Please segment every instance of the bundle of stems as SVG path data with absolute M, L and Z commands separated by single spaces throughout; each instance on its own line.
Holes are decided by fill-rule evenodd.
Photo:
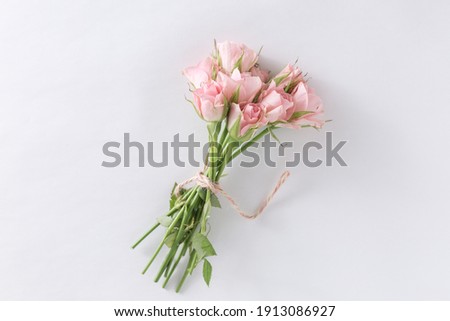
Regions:
M 176 188 L 176 182 L 171 194 L 169 211 L 165 215 L 158 217 L 157 223 L 136 242 L 132 247 L 134 249 L 155 230 L 159 227 L 166 228 L 164 235 L 155 252 L 141 274 L 146 273 L 164 247 L 168 248 L 167 253 L 155 278 L 155 283 L 164 277 L 163 288 L 167 285 L 184 256 L 189 255 L 183 274 L 175 290 L 179 292 L 187 278 L 202 261 L 203 263 L 203 278 L 208 286 L 210 282 L 213 268 L 207 258 L 217 254 L 208 238 L 208 221 L 212 207 L 221 207 L 218 198 L 210 189 L 196 185 L 189 188 Z M 205 166 L 202 172 L 212 183 L 218 183 L 223 174 L 226 167 L 232 160 L 265 135 L 272 132 L 273 126 L 266 126 L 255 135 L 247 141 L 241 142 L 232 139 L 227 128 L 226 119 L 222 121 L 208 123 L 209 141 L 208 154 L 205 160 Z

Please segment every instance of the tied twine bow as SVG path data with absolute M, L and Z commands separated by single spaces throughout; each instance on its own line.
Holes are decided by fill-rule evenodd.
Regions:
M 199 171 L 196 175 L 188 179 L 177 185 L 174 191 L 175 195 L 178 196 L 180 195 L 180 190 L 185 186 L 191 183 L 195 182 L 198 186 L 209 189 L 213 193 L 217 195 L 222 194 L 229 202 L 239 215 L 247 219 L 251 220 L 256 218 L 264 211 L 267 206 L 279 189 L 284 183 L 289 176 L 291 172 L 286 171 L 281 175 L 276 185 L 273 189 L 267 196 L 256 211 L 252 214 L 247 213 L 241 209 L 233 198 L 225 191 L 223 189 L 220 184 L 214 182 L 205 175 L 203 171 Z

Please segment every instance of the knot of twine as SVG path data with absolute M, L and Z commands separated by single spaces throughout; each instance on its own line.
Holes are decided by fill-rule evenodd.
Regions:
M 194 176 L 188 179 L 177 185 L 174 191 L 175 195 L 179 196 L 182 188 L 187 185 L 194 182 L 199 186 L 208 189 L 213 193 L 217 195 L 222 194 L 229 202 L 239 215 L 247 219 L 255 219 L 264 211 L 267 206 L 279 189 L 284 183 L 291 173 L 288 171 L 283 172 L 273 190 L 268 194 L 259 207 L 253 214 L 249 214 L 244 211 L 240 208 L 235 200 L 225 191 L 223 189 L 220 184 L 214 182 L 210 179 L 201 171 Z

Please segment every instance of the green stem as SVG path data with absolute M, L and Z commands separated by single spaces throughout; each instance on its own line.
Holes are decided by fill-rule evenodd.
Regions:
M 223 163 L 222 163 L 218 172 L 215 178 L 217 182 L 218 181 L 223 173 L 224 170 L 229 163 L 240 154 L 250 147 L 254 143 L 263 137 L 270 132 L 271 128 L 267 127 L 266 127 L 252 139 L 249 141 L 243 144 L 237 149 L 233 152 L 233 148 L 229 151 L 228 150 L 228 148 L 226 148 L 225 153 L 221 156 L 225 158 L 224 159 Z M 229 136 L 227 133 L 227 138 L 226 142 L 228 143 L 226 147 L 231 146 L 232 147 L 233 141 L 229 142 Z M 228 155 L 228 151 L 231 152 L 231 156 Z
M 190 235 L 186 241 L 184 243 L 183 247 L 178 256 L 170 271 L 165 277 L 166 278 L 162 286 L 164 288 L 167 284 L 173 273 L 174 273 L 175 269 L 178 265 L 182 257 L 186 254 L 187 250 L 188 249 L 191 242 L 192 237 L 194 234 L 195 229 L 196 231 L 197 225 L 195 225 Z
M 143 274 L 145 274 L 148 269 L 151 265 L 162 248 L 167 237 L 178 222 L 181 217 L 185 218 L 184 217 L 183 212 L 184 212 L 187 204 L 189 204 L 190 198 L 197 194 L 192 192 L 195 188 L 189 191 L 188 192 L 189 196 L 185 203 L 184 202 L 180 210 L 172 222 L 167 229 L 162 241 L 161 242 L 156 250 L 154 254 L 144 269 L 142 273 Z
M 160 225 L 160 223 L 156 223 L 153 227 L 140 238 L 131 248 L 134 249 L 147 237 Z
M 145 274 L 155 259 L 157 255 L 160 251 L 164 243 L 165 238 L 163 238 L 163 239 L 159 245 L 157 249 L 152 257 L 142 272 L 142 274 Z
M 229 137 L 229 133 L 225 126 L 225 128 L 223 132 L 222 132 L 221 136 L 218 141 L 218 144 L 220 148 L 219 153 L 222 154 L 224 148 L 224 144 L 228 139 Z
M 232 156 L 229 161 L 233 160 L 236 157 L 248 148 L 254 143 L 264 136 L 270 132 L 270 131 L 269 127 L 267 127 L 263 130 L 252 139 L 244 144 L 232 154 Z
M 216 183 L 220 178 L 226 166 L 229 162 L 230 155 L 232 154 L 233 148 L 236 142 L 228 137 L 226 141 L 225 142 L 226 144 L 223 151 L 221 155 L 222 159 L 223 159 L 221 164 L 219 167 L 218 171 L 216 172 L 215 179 Z
M 132 247 L 132 249 L 134 249 L 156 229 L 160 224 L 161 223 L 156 223 L 153 227 L 140 238 Z M 182 203 L 181 203 L 177 205 L 176 205 L 171 209 L 167 212 L 166 216 L 170 216 L 178 210 L 182 205 Z
M 190 270 L 189 270 L 193 263 L 195 259 L 196 255 L 192 252 L 191 252 L 189 261 L 185 271 L 176 289 L 177 294 L 178 293 L 183 285 L 187 277 L 190 273 Z
M 191 195 L 186 202 L 186 207 L 183 207 L 184 211 L 182 220 L 174 242 L 161 267 L 155 279 L 155 282 L 158 282 L 171 259 L 175 255 L 179 245 L 184 235 L 185 225 L 188 220 L 189 222 L 190 215 L 194 209 L 197 205 L 198 198 L 200 198 L 197 191 L 198 189 L 196 186 L 195 189 L 196 192 Z

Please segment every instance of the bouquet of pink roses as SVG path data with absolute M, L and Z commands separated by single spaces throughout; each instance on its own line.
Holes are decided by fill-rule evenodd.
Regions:
M 156 224 L 132 247 L 134 248 L 140 243 L 153 231 L 160 226 L 165 228 L 164 236 L 143 272 L 144 274 L 164 247 L 168 247 L 167 253 L 155 278 L 155 283 L 164 277 L 163 287 L 165 287 L 184 256 L 188 256 L 184 273 L 176 289 L 178 293 L 186 279 L 201 262 L 203 265 L 203 277 L 208 286 L 211 278 L 212 266 L 206 258 L 217 254 L 207 237 L 207 222 L 210 215 L 211 207 L 221 207 L 217 195 L 221 193 L 242 216 L 251 219 L 259 215 L 287 177 L 288 173 L 283 174 L 277 185 L 254 214 L 250 215 L 240 210 L 233 198 L 221 188 L 219 181 L 227 164 L 259 139 L 279 127 L 299 128 L 304 127 L 320 128 L 324 122 L 318 117 L 323 113 L 321 100 L 307 84 L 299 67 L 288 65 L 274 77 L 269 77 L 269 72 L 257 65 L 259 54 L 242 44 L 227 41 L 222 43 L 215 43 L 212 55 L 208 57 L 195 66 L 186 68 L 182 73 L 188 79 L 193 96 L 191 103 L 200 118 L 206 121 L 209 134 L 209 149 L 204 168 L 195 176 L 179 184 L 175 184 L 171 194 L 169 212 L 158 218 Z M 192 188 L 185 187 L 192 183 Z

